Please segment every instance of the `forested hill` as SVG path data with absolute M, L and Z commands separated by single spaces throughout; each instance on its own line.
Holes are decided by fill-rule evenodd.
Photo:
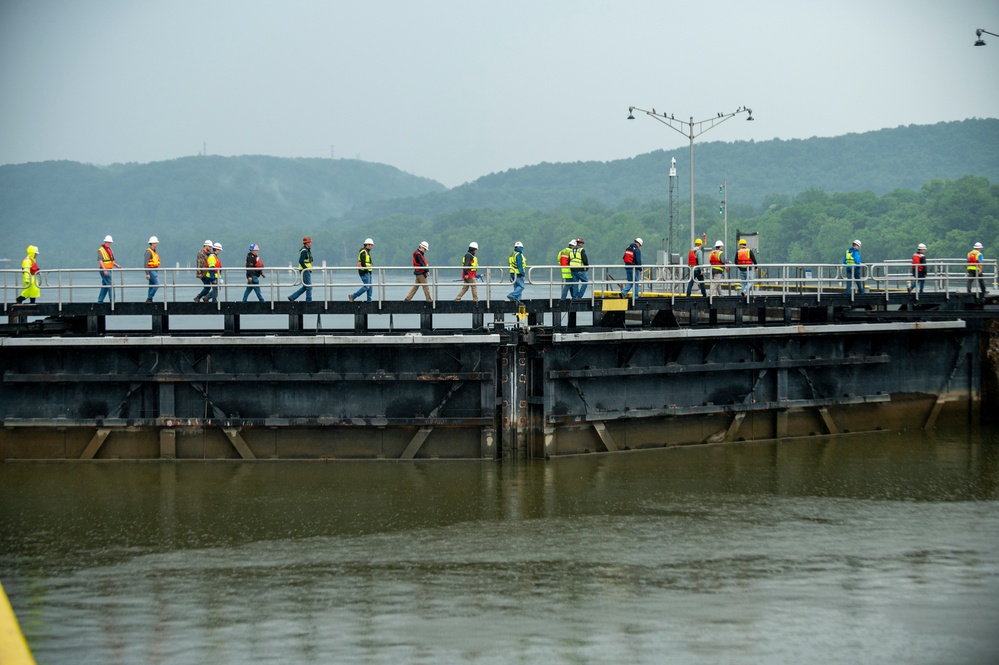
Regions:
M 662 229 L 666 213 L 668 159 L 677 158 L 679 220 L 690 219 L 686 145 L 668 152 L 658 151 L 612 162 L 544 163 L 493 174 L 453 189 L 389 166 L 352 160 L 198 156 L 154 163 L 99 166 L 63 161 L 0 166 L 0 258 L 19 260 L 28 244 L 40 245 L 45 266 L 90 267 L 96 263 L 96 248 L 106 233 L 115 236 L 115 250 L 123 266 L 137 267 L 149 235 L 158 235 L 165 264 L 188 263 L 206 237 L 224 243 L 227 266 L 240 261 L 249 242 L 261 243 L 270 262 L 289 261 L 305 233 L 316 237 L 316 259 L 349 266 L 361 238 L 380 236 L 377 248 L 381 260 L 404 263 L 418 240 L 434 241 L 435 260 L 451 260 L 464 246 L 443 250 L 443 243 L 460 245 L 471 239 L 489 239 L 495 252 L 513 233 L 532 234 L 536 223 L 550 224 L 535 240 L 544 245 L 564 242 L 564 234 L 596 234 L 615 246 L 617 235 Z M 718 184 L 727 180 L 730 224 L 733 229 L 772 208 L 783 208 L 806 192 L 828 193 L 871 192 L 875 197 L 902 190 L 916 191 L 936 180 L 954 181 L 968 175 L 999 183 L 999 119 L 976 119 L 925 126 L 909 126 L 841 137 L 753 142 L 697 142 L 695 148 L 698 232 L 716 223 Z M 634 131 L 646 131 L 652 144 L 683 139 L 662 127 L 641 128 L 636 121 Z M 557 218 L 560 238 L 548 238 Z
M 314 230 L 322 220 L 338 216 L 362 202 L 413 196 L 447 189 L 436 181 L 410 175 L 390 166 L 356 160 L 293 159 L 258 156 L 225 157 L 198 156 L 145 164 L 130 163 L 100 166 L 64 161 L 0 166 L 0 256 L 20 260 L 28 243 L 42 246 L 48 265 L 87 266 L 96 263 L 96 248 L 107 233 L 115 237 L 115 252 L 121 257 L 140 256 L 150 235 L 158 235 L 167 263 L 186 262 L 205 238 L 234 242 L 283 243 L 292 252 L 306 229 Z M 231 253 L 230 260 L 242 262 L 242 254 Z M 134 266 L 136 261 L 128 260 L 121 264 Z
M 837 192 L 870 191 L 880 195 L 899 189 L 917 190 L 932 179 L 955 179 L 968 174 L 999 181 L 999 119 L 973 119 L 919 126 L 914 125 L 835 137 L 787 140 L 720 142 L 695 142 L 695 190 L 698 195 L 716 193 L 720 183 L 727 180 L 729 201 L 757 207 L 771 194 L 792 197 L 810 189 Z M 515 209 L 550 210 L 560 205 L 592 201 L 611 206 L 630 199 L 642 202 L 667 198 L 669 161 L 676 158 L 681 202 L 689 200 L 689 143 L 668 151 L 659 150 L 629 159 L 608 162 L 544 163 L 489 175 L 449 191 L 396 201 L 367 202 L 348 212 L 342 220 L 348 224 L 361 224 L 401 213 L 426 219 L 462 209 Z M 659 139 L 674 145 L 684 139 L 665 127 L 646 129 L 652 145 Z M 634 131 L 643 131 L 636 121 Z

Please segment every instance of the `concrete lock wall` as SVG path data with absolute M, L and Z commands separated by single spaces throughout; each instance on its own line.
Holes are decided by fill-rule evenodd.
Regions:
M 904 430 L 977 422 L 981 397 L 983 332 L 959 320 L 943 321 L 560 333 L 546 330 L 464 335 L 367 335 L 287 337 L 186 337 L 8 338 L 0 347 L 0 458 L 81 459 L 463 458 L 516 459 L 672 445 L 774 438 L 883 429 Z

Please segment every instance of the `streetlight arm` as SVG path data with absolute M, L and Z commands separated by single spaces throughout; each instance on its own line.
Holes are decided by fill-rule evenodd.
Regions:
M 693 138 L 686 130 L 682 129 L 683 124 L 689 124 L 675 119 L 675 118 L 664 113 L 657 113 L 654 108 L 650 111 L 633 106 L 629 108 L 629 114 L 628 119 L 634 119 L 633 112 L 638 111 L 647 115 L 665 125 L 684 136 L 688 138 Z
M 982 34 L 986 34 L 999 37 L 999 34 L 993 33 L 983 29 L 977 29 L 976 32 L 976 36 L 981 37 Z
M 629 110 L 628 119 L 634 119 L 633 112 L 638 111 L 647 115 L 692 140 L 721 123 L 741 113 L 748 113 L 748 120 L 753 120 L 752 109 L 744 106 L 731 113 L 718 113 L 715 117 L 698 121 L 694 121 L 691 117 L 689 121 L 676 120 L 674 115 L 656 112 L 655 109 L 647 110 L 632 106 Z M 686 125 L 686 130 L 681 128 Z

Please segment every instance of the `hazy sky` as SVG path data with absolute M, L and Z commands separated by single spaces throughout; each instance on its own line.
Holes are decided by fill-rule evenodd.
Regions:
M 748 105 L 755 111 L 753 124 L 739 116 L 705 133 L 696 142 L 806 138 L 979 117 L 999 117 L 999 38 L 986 37 L 987 47 L 973 48 L 976 27 L 999 33 L 999 3 L 995 0 L 779 0 L 694 2 L 669 0 L 545 0 L 480 2 L 475 0 L 0 0 L 0 164 L 62 159 L 100 164 L 159 161 L 206 152 L 210 154 L 356 158 L 388 164 L 454 186 L 490 173 L 538 163 L 620 159 L 662 148 L 688 150 L 688 139 L 647 117 L 625 122 L 630 104 L 701 120 Z

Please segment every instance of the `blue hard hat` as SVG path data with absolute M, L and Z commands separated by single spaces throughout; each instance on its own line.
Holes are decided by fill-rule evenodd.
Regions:
M 249 246 L 249 251 L 259 250 L 259 246 L 258 245 L 254 243 Z

